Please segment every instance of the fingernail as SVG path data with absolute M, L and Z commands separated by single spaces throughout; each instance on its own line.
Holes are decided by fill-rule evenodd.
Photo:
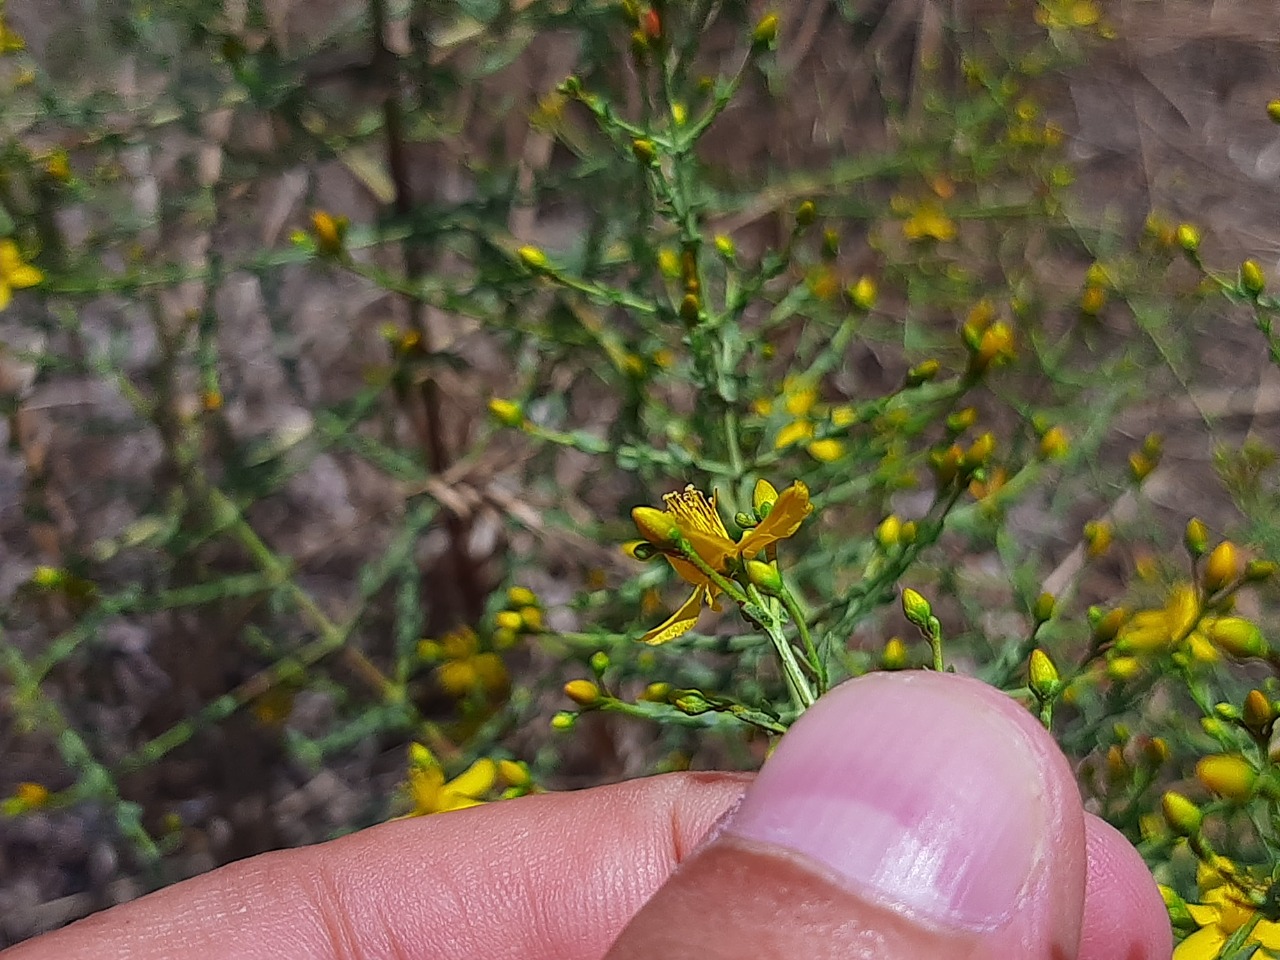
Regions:
M 1036 747 L 995 691 L 963 678 L 922 672 L 906 674 L 875 674 L 849 682 L 827 695 L 791 728 L 748 791 L 726 832 L 804 856 L 828 868 L 859 895 L 901 912 L 965 928 L 984 929 L 1000 925 L 1012 915 L 1050 838 L 1053 809 L 1042 761 Z

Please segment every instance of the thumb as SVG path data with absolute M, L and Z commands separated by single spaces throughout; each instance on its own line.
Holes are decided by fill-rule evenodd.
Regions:
M 1086 870 L 1084 821 L 1080 798 L 1067 763 L 1051 738 L 1022 706 L 979 681 L 953 675 L 915 672 L 869 675 L 841 685 L 806 713 L 786 735 L 723 828 L 679 869 L 625 928 L 606 959 L 777 960 L 801 957 L 817 960 L 998 958 L 1002 960 L 1068 960 L 1077 956 Z

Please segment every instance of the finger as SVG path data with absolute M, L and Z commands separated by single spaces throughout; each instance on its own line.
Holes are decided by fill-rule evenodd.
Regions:
M 231 865 L 97 915 L 3 953 L 4 960 L 70 960 L 127 957 L 131 960 L 225 958 L 427 957 L 538 960 L 598 960 L 621 929 L 721 815 L 740 798 L 746 778 L 722 774 L 676 774 L 575 793 L 529 797 L 447 814 L 386 824 L 324 845 L 263 855 Z
M 1101 819 L 1090 815 L 1086 819 L 1086 847 L 1088 867 L 1079 960 L 1168 960 L 1172 953 L 1172 933 L 1164 903 L 1142 858 L 1121 833 Z
M 879 958 L 1065 960 L 1077 957 L 1086 874 L 1085 819 L 1070 768 L 1051 738 L 1022 706 L 978 681 L 947 674 L 917 672 L 863 676 L 838 688 L 805 714 L 782 740 L 720 835 L 689 859 L 625 929 L 607 960 L 755 958 L 759 960 Z

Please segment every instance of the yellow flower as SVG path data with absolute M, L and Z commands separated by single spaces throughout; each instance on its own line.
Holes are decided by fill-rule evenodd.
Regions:
M 0 312 L 9 306 L 14 290 L 33 286 L 41 282 L 45 277 L 41 271 L 22 260 L 18 247 L 11 239 L 0 240 Z
M 436 645 L 425 642 L 419 644 L 419 653 L 431 659 L 440 658 L 444 661 L 436 667 L 436 678 L 442 689 L 454 697 L 463 698 L 476 691 L 488 694 L 500 694 L 507 688 L 509 680 L 504 662 L 498 654 L 480 650 L 479 636 L 467 626 L 449 633 Z
M 1173 585 L 1163 607 L 1138 611 L 1121 627 L 1116 639 L 1116 650 L 1126 654 L 1144 654 L 1170 648 L 1185 641 L 1197 650 L 1201 644 L 1194 643 L 1192 638 L 1197 636 L 1196 628 L 1200 615 L 1199 602 L 1194 588 L 1186 582 Z M 1200 642 L 1208 644 L 1201 636 Z
M 1237 884 L 1226 879 L 1237 872 L 1229 861 L 1220 860 L 1221 870 L 1201 865 L 1198 874 L 1202 903 L 1186 905 L 1186 909 L 1200 929 L 1181 942 L 1174 951 L 1173 960 L 1215 960 L 1226 942 L 1242 927 L 1254 918 L 1256 908 L 1247 903 L 1245 895 Z M 1252 954 L 1253 960 L 1280 960 L 1280 923 L 1259 918 L 1244 945 L 1257 945 L 1258 949 Z
M 494 788 L 497 778 L 497 766 L 491 759 L 481 758 L 455 778 L 448 780 L 439 762 L 427 747 L 417 742 L 410 745 L 410 758 L 406 790 L 413 807 L 406 817 L 413 817 L 462 809 L 482 804 L 486 795 Z
M 911 215 L 902 225 L 903 233 L 908 240 L 917 241 L 928 239 L 944 242 L 952 240 L 956 237 L 957 231 L 955 223 L 944 211 L 940 203 L 929 198 L 916 206 Z
M 691 485 L 681 492 L 667 494 L 663 497 L 666 508 L 661 518 L 653 508 L 637 508 L 645 522 L 640 528 L 642 533 L 664 522 L 677 530 L 703 563 L 721 575 L 727 571 L 731 562 L 751 559 L 772 544 L 792 536 L 812 510 L 807 485 L 797 481 L 778 495 L 767 515 L 758 525 L 746 531 L 741 540 L 735 541 L 730 537 L 716 509 L 714 493 L 710 499 Z M 643 642 L 656 645 L 678 638 L 694 627 L 704 604 L 715 607 L 715 599 L 719 590 L 707 575 L 690 561 L 664 550 L 670 564 L 680 577 L 694 586 L 693 593 L 685 603 L 662 624 L 640 637 Z M 654 543 L 660 550 L 665 545 Z

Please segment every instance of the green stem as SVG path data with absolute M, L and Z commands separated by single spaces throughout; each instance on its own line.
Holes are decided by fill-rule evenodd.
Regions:
M 817 678 L 819 697 L 829 689 L 829 676 L 825 658 L 820 655 L 807 624 L 804 614 L 791 591 L 785 587 L 778 596 L 788 615 L 795 624 L 806 651 L 806 655 Z

